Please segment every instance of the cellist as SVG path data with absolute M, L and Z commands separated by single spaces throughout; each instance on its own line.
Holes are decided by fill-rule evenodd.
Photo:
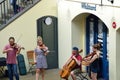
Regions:
M 76 76 L 75 78 L 76 72 L 77 74 L 80 70 L 81 72 L 81 64 L 82 58 L 80 54 L 79 56 L 79 49 L 77 47 L 73 47 L 72 54 L 71 56 L 64 66 L 65 68 L 67 66 L 71 59 L 74 59 L 77 64 L 71 71 L 70 74 L 73 80 L 76 80 Z M 67 78 L 66 80 L 68 80 Z M 82 53 L 82 50 L 81 51 Z

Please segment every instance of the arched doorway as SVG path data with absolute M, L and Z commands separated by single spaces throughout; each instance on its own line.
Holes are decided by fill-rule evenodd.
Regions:
M 98 78 L 101 78 L 105 80 L 109 80 L 109 75 L 108 77 L 109 72 L 107 71 L 109 71 L 108 62 L 108 58 L 107 54 L 108 52 L 107 43 L 108 45 L 107 41 L 108 35 L 108 30 L 106 26 L 99 18 L 94 15 L 90 14 L 90 15 L 86 17 L 86 52 L 87 54 L 91 52 L 92 50 L 92 45 L 99 42 L 100 43 L 102 44 L 101 53 L 101 55 L 99 61 L 99 67 Z
M 91 52 L 91 48 L 93 44 L 100 42 L 102 45 L 101 51 L 101 55 L 99 60 L 99 64 L 100 68 L 98 74 L 98 78 L 101 78 L 105 80 L 109 80 L 109 63 L 108 56 L 107 54 L 109 53 L 108 50 L 109 52 L 108 48 L 108 44 L 109 44 L 107 40 L 108 36 L 109 36 L 108 29 L 104 23 L 99 18 L 94 15 L 87 13 L 83 13 L 78 15 L 72 20 L 72 46 L 76 46 L 80 48 L 84 48 L 84 52 L 83 56 L 85 56 L 86 53 L 87 56 L 89 52 L 90 53 Z M 89 67 L 86 68 L 88 72 Z

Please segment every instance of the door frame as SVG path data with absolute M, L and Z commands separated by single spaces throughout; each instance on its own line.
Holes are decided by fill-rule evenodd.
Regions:
M 90 27 L 89 23 L 91 19 L 92 17 L 93 19 L 94 25 L 94 29 L 93 29 L 95 33 L 93 34 L 94 36 L 94 41 L 93 42 L 94 44 L 98 42 L 98 36 L 97 38 L 98 34 L 98 19 L 99 21 L 98 17 L 97 17 L 94 15 L 90 14 L 86 19 L 86 54 L 87 56 L 90 51 L 90 47 L 89 49 L 90 43 L 90 34 L 88 33 L 90 33 L 89 29 L 90 31 Z M 105 78 L 105 80 L 109 80 L 109 75 L 106 75 L 110 73 L 106 70 L 106 67 L 110 68 L 109 67 L 109 66 L 107 62 L 106 63 L 107 58 L 106 60 L 107 50 L 107 28 L 103 22 L 102 24 L 104 29 L 102 29 L 106 31 L 103 31 L 103 53 L 102 57 L 103 55 L 102 62 L 104 65 L 101 66 L 103 67 L 102 74 L 103 78 Z M 89 71 L 88 68 L 87 66 L 87 71 Z
M 56 68 L 58 68 L 58 30 L 57 26 L 58 26 L 57 18 L 53 16 L 42 16 L 44 17 L 39 18 L 37 21 L 37 36 L 39 36 L 43 37 L 42 33 L 43 35 L 42 26 L 42 20 L 45 24 L 45 19 L 48 17 L 49 17 L 53 20 L 54 30 L 55 34 L 54 35 L 55 37 L 54 38 L 55 42 L 54 43 L 55 51 L 57 54 L 56 58 L 57 56 L 57 61 Z M 44 42 L 44 39 L 43 40 Z

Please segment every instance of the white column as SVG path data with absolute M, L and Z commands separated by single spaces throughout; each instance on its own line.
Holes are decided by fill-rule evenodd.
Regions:
M 112 28 L 111 29 L 109 32 L 109 80 L 117 80 L 116 75 L 117 77 L 116 72 L 116 30 Z

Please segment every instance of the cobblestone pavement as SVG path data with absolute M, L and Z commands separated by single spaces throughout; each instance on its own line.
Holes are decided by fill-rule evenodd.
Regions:
M 48 69 L 50 70 L 46 70 L 45 73 L 45 80 L 63 80 L 65 79 L 61 79 L 59 75 L 59 71 L 61 70 L 57 69 Z M 35 73 L 31 74 L 33 73 L 27 73 L 27 75 L 23 75 L 21 76 L 20 74 L 20 80 L 35 80 Z M 4 78 L 0 77 L 0 80 L 8 80 L 8 78 L 6 77 L 2 77 Z M 70 76 L 69 79 L 70 80 L 72 80 Z M 41 75 L 40 78 L 39 80 L 41 80 Z M 79 78 L 78 80 L 80 80 Z M 15 79 L 14 78 L 14 80 L 15 80 Z M 86 80 L 86 79 L 85 78 L 85 80 Z

